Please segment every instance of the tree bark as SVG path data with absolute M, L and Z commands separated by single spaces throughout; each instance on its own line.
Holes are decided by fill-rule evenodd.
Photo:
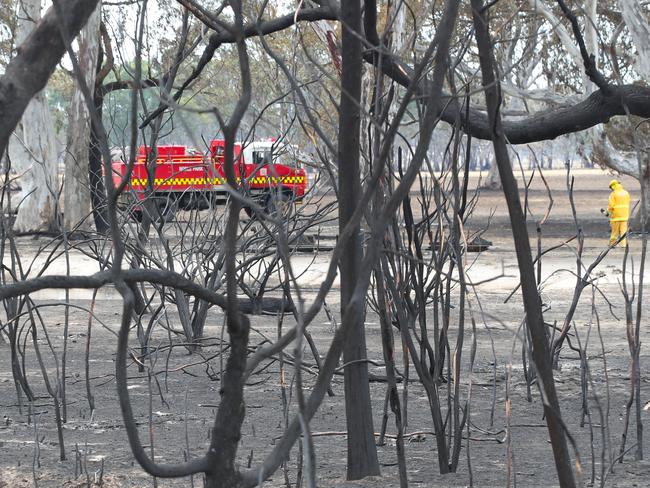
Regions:
M 89 111 L 81 90 L 77 89 L 74 93 L 71 105 L 68 132 L 68 141 L 65 159 L 64 210 L 64 226 L 67 231 L 77 230 L 88 231 L 92 229 L 91 208 L 91 196 L 89 176 L 89 145 L 91 125 Z M 100 37 L 101 0 L 80 33 L 79 39 L 78 62 L 84 73 L 84 81 L 90 89 L 94 89 Z
M 348 479 L 354 480 L 373 475 L 379 475 L 379 467 L 374 437 L 374 431 L 368 379 L 364 316 L 364 301 L 351 303 L 356 308 L 353 314 L 345 314 L 346 310 L 351 301 L 359 275 L 359 265 L 362 259 L 360 225 L 356 230 L 348 242 L 340 264 L 341 278 L 341 309 L 344 321 L 353 321 L 349 325 L 344 322 L 341 326 L 350 329 L 345 341 L 343 357 L 345 363 L 351 363 L 344 370 L 346 417 L 347 427 Z M 339 144 L 338 148 L 339 182 L 339 231 L 343 232 L 357 207 L 360 190 L 360 113 L 362 70 L 363 66 L 361 36 L 361 6 L 359 1 L 343 2 L 341 14 L 342 29 L 342 58 L 341 99 L 339 111 Z
M 108 233 L 110 227 L 108 222 L 107 201 L 107 195 L 102 174 L 102 161 L 98 131 L 93 122 L 91 120 L 91 126 L 89 148 L 89 160 L 88 173 L 91 197 L 91 203 L 95 227 L 96 231 L 101 234 Z M 103 95 L 98 87 L 95 88 L 94 99 L 95 108 L 100 118 L 102 117 L 103 109 Z
M 0 117 L 0 155 L 5 152 L 11 134 L 19 122 L 30 100 L 45 87 L 46 83 L 60 61 L 65 51 L 65 45 L 61 36 L 61 28 L 71 37 L 75 37 L 96 6 L 98 0 L 70 0 L 60 3 L 61 19 L 52 6 L 27 38 L 18 46 L 16 55 L 9 63 L 0 79 L 0 113 L 4 116 Z
M 627 28 L 636 48 L 636 62 L 635 69 L 646 81 L 650 79 L 650 26 L 647 20 L 647 15 L 638 0 L 619 0 L 619 4 L 622 16 Z
M 485 179 L 481 185 L 481 189 L 494 190 L 501 190 L 502 188 L 501 179 L 500 181 L 498 166 L 495 160 L 493 160 L 489 169 L 487 175 Z
M 532 340 L 533 358 L 540 381 L 540 387 L 544 400 L 543 405 L 560 485 L 564 488 L 576 487 L 561 416 L 559 403 L 555 388 L 547 334 L 543 318 L 540 298 L 537 289 L 528 233 L 517 186 L 512 170 L 506 142 L 499 112 L 501 104 L 499 84 L 494 72 L 494 59 L 488 27 L 487 13 L 482 0 L 471 0 L 473 17 L 484 89 L 492 133 L 492 141 L 510 216 L 520 276 L 527 325 Z
M 45 95 L 42 91 L 36 94 L 26 108 L 21 121 L 10 141 L 9 153 L 13 168 L 20 176 L 21 191 L 16 202 L 20 204 L 13 228 L 17 233 L 40 232 L 55 232 L 59 229 L 56 217 L 56 207 L 58 147 L 54 132 L 54 127 Z M 18 18 L 15 43 L 20 46 L 29 36 L 41 17 L 41 0 L 25 0 L 19 3 Z
M 101 234 L 109 233 L 107 190 L 104 183 L 100 136 L 101 128 L 97 126 L 95 120 L 91 120 L 91 124 L 89 144 L 89 179 L 93 214 L 96 231 Z M 104 24 L 100 21 L 100 42 L 98 42 L 98 49 L 96 65 L 96 74 L 94 82 L 93 101 L 98 120 L 102 120 L 103 114 L 103 105 L 105 93 L 103 84 L 104 80 L 114 66 L 114 57 L 110 38 Z M 136 299 L 140 294 L 135 293 Z M 138 314 L 138 305 L 135 310 Z

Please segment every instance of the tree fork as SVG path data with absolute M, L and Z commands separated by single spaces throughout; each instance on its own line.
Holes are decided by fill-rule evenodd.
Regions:
M 543 318 L 540 299 L 537 289 L 528 233 L 517 186 L 511 166 L 499 111 L 501 100 L 499 85 L 495 73 L 492 50 L 488 26 L 487 11 L 482 0 L 471 0 L 472 12 L 490 126 L 492 131 L 492 139 L 497 163 L 509 212 L 521 281 L 521 285 L 527 325 L 532 339 L 533 357 L 537 372 L 542 383 L 544 410 L 560 485 L 564 488 L 572 488 L 576 486 L 560 412 L 560 408 L 554 383 L 548 340 Z

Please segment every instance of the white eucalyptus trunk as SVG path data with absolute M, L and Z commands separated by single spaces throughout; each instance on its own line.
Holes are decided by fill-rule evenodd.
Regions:
M 89 178 L 89 158 L 90 114 L 85 99 L 77 84 L 70 108 L 67 147 L 65 158 L 64 209 L 64 226 L 67 231 L 87 231 L 92 229 L 93 225 L 91 207 L 91 198 Z M 80 33 L 78 40 L 79 48 L 77 55 L 80 67 L 86 84 L 92 92 L 94 88 L 99 43 L 100 39 L 101 1 Z
M 550 24 L 561 43 L 578 68 L 583 69 L 583 64 L 579 49 L 571 33 L 563 25 L 546 3 L 541 0 L 529 0 L 529 5 L 532 11 L 540 15 Z M 583 79 L 586 80 L 586 75 L 583 74 Z M 585 80 L 582 84 L 586 84 Z
M 388 17 L 390 33 L 389 38 L 390 50 L 396 55 L 400 57 L 404 57 L 407 40 L 406 29 L 406 5 L 402 2 L 398 1 L 390 4 L 391 7 L 388 13 Z M 396 117 L 399 104 L 400 95 L 404 92 L 398 84 L 393 85 L 395 90 L 396 96 L 389 109 L 389 124 Z M 399 155 L 400 146 L 404 146 L 399 137 L 394 139 L 392 151 L 392 167 L 397 167 Z M 408 154 L 404 151 L 403 154 Z
M 9 146 L 9 155 L 13 168 L 19 176 L 18 181 L 21 187 L 21 191 L 14 203 L 18 208 L 14 229 L 17 233 L 37 232 L 52 232 L 58 230 L 56 214 L 57 170 L 59 154 L 52 119 L 44 92 L 40 92 L 30 102 L 23 115 L 21 122 L 12 135 Z M 41 16 L 41 0 L 21 0 L 18 9 L 18 20 L 15 35 L 15 45 L 20 46 L 34 28 Z
M 591 157 L 596 164 L 608 167 L 622 174 L 628 175 L 638 179 L 639 175 L 638 163 L 636 156 L 633 152 L 626 152 L 620 151 L 613 147 L 606 134 L 602 128 L 593 128 L 592 146 L 590 152 Z
M 391 10 L 389 14 L 389 20 L 394 20 L 392 27 L 391 42 L 392 51 L 398 56 L 402 56 L 404 50 L 407 45 L 408 39 L 406 31 L 406 5 L 402 2 L 397 2 L 391 5 Z
M 481 189 L 492 190 L 501 190 L 502 186 L 498 170 L 498 167 L 495 160 L 493 160 L 486 176 L 480 186 Z
M 341 59 L 339 47 L 336 40 L 336 34 L 328 22 L 323 20 L 308 23 L 320 39 L 327 47 L 330 55 L 331 60 L 339 76 L 341 75 Z
M 646 82 L 650 82 L 650 26 L 647 20 L 647 13 L 637 0 L 619 0 L 619 4 L 622 16 L 627 28 L 636 48 L 636 60 L 635 67 L 640 76 L 644 78 Z

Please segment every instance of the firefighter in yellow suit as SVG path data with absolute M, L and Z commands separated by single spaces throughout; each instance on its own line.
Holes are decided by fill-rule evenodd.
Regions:
M 614 179 L 608 184 L 611 191 L 608 202 L 608 207 L 605 215 L 609 216 L 611 229 L 610 242 L 610 246 L 615 246 L 620 237 L 626 234 L 628 230 L 628 222 L 630 210 L 630 198 L 629 194 L 618 180 Z M 620 242 L 623 247 L 627 247 L 627 239 L 623 238 Z

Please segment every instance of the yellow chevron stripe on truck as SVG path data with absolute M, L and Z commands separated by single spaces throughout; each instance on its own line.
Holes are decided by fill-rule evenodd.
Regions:
M 217 178 L 184 178 L 173 178 L 169 179 L 159 178 L 154 179 L 154 187 L 178 186 L 205 185 L 207 184 L 218 185 L 225 183 L 225 179 Z M 149 180 L 146 178 L 133 178 L 131 181 L 133 186 L 141 186 L 143 187 L 147 185 Z
M 154 187 L 180 186 L 203 185 L 209 184 L 216 185 L 226 184 L 226 180 L 218 177 L 212 178 L 190 178 L 183 177 L 179 178 L 173 178 L 169 179 L 159 178 L 154 179 Z M 299 184 L 304 183 L 305 177 L 301 176 L 267 177 L 265 176 L 257 176 L 249 179 L 250 184 L 262 185 L 269 184 Z M 148 185 L 148 178 L 132 178 L 131 182 L 133 186 L 139 186 L 144 187 Z M 237 178 L 238 183 L 241 178 Z
M 273 176 L 269 177 L 265 176 L 257 176 L 250 179 L 249 182 L 252 184 L 276 184 L 280 183 L 285 184 L 295 184 L 304 183 L 305 177 L 303 176 L 290 176 L 277 177 Z

